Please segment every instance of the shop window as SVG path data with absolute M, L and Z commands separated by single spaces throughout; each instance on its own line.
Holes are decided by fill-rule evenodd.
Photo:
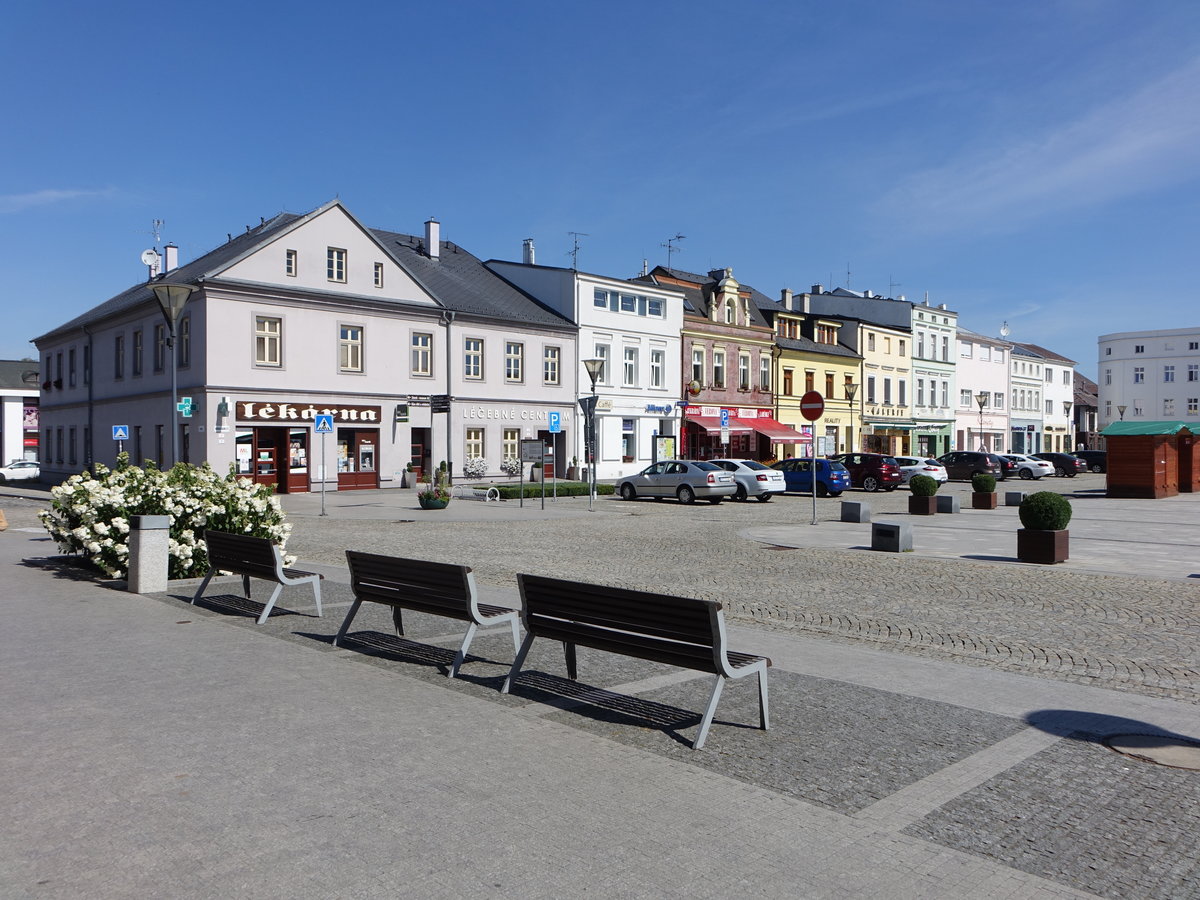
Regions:
M 622 418 L 622 454 L 624 462 L 632 462 L 637 456 L 636 449 L 637 445 L 636 440 L 636 419 L 630 418 Z

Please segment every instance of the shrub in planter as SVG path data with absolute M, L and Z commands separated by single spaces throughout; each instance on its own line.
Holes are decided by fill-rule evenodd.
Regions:
M 918 475 L 912 478 L 909 483 L 911 494 L 909 498 L 909 513 L 915 515 L 932 515 L 937 513 L 936 494 L 940 484 L 930 476 Z
M 1030 495 L 1020 504 L 1019 515 L 1024 528 L 1018 530 L 1018 559 L 1025 562 L 1051 564 L 1065 561 L 1069 555 L 1069 533 L 1066 529 L 1072 514 L 1071 505 L 1065 497 L 1054 492 L 1042 491 Z
M 972 476 L 973 491 L 972 496 L 972 509 L 997 509 L 997 496 L 995 492 L 996 484 L 996 478 L 991 475 L 982 473 Z

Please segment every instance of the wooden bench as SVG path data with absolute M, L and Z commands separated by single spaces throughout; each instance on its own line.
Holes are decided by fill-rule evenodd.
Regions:
M 523 602 L 522 617 L 527 634 L 501 690 L 507 694 L 535 638 L 542 637 L 563 642 L 569 679 L 576 680 L 576 645 L 583 646 L 715 674 L 713 689 L 692 748 L 702 749 L 726 680 L 757 674 L 759 679 L 760 725 L 765 731 L 769 726 L 767 671 L 772 662 L 767 658 L 729 650 L 721 604 L 717 602 L 587 584 L 524 574 L 517 575 Z
M 520 644 L 518 611 L 508 608 L 479 602 L 472 571 L 466 566 L 395 557 L 348 550 L 346 554 L 351 576 L 351 584 L 355 599 L 333 643 L 339 645 L 364 600 L 393 607 L 393 619 L 398 635 L 403 635 L 402 608 L 464 621 L 469 625 L 449 671 L 450 679 L 456 676 L 478 629 L 506 624 L 511 627 L 515 653 Z
M 266 621 L 284 586 L 312 584 L 317 608 L 317 615 L 322 616 L 320 585 L 323 575 L 285 567 L 280 548 L 268 539 L 245 535 L 207 530 L 204 535 L 210 567 L 191 603 L 195 603 L 203 594 L 213 576 L 219 571 L 226 571 L 242 576 L 244 597 L 251 600 L 250 581 L 252 577 L 273 582 L 276 587 L 256 623 L 261 624 Z

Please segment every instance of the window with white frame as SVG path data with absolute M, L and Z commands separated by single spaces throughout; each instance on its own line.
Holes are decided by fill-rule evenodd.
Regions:
M 638 383 L 638 347 L 627 346 L 623 348 L 623 377 L 622 384 L 626 387 L 635 387 Z
M 180 368 L 186 368 L 190 366 L 190 315 L 185 315 L 179 322 L 177 330 L 177 363 Z
M 1111 419 L 1112 411 L 1112 401 L 1105 401 L 1105 410 L 1104 414 L 1106 419 Z
M 543 383 L 549 385 L 556 385 L 560 383 L 561 373 L 561 349 L 556 346 L 545 346 L 543 353 Z
M 903 406 L 907 404 L 907 382 L 903 379 L 897 379 L 897 401 L 899 405 Z
M 1052 415 L 1053 411 L 1053 401 L 1049 400 L 1045 400 L 1045 415 Z
M 1133 383 L 1137 384 L 1140 383 L 1144 383 L 1145 379 L 1145 371 L 1144 367 L 1134 367 L 1133 372 Z
M 867 377 L 867 394 L 866 401 L 872 404 L 876 402 L 876 376 L 872 375 Z
M 1112 369 L 1105 369 L 1105 385 L 1112 385 Z
M 1200 364 L 1188 364 L 1187 379 L 1190 382 L 1195 382 L 1200 380 Z
M 665 355 L 665 351 L 660 349 L 651 349 L 650 354 L 650 386 L 653 388 L 662 388 L 664 385 Z
M 329 281 L 346 283 L 346 275 L 347 251 L 344 249 L 329 247 L 327 250 L 327 278 Z
M 339 363 L 340 371 L 344 372 L 359 373 L 363 371 L 363 326 L 342 324 L 339 328 Z
M 898 353 L 901 357 L 906 356 L 906 348 L 907 344 L 905 339 L 898 339 Z
M 949 361 L 949 336 L 942 336 L 942 352 L 941 357 L 943 361 Z
M 738 362 L 739 379 L 738 383 L 741 390 L 745 391 L 750 389 L 751 383 L 750 354 L 746 353 L 739 353 Z
M 960 358 L 972 358 L 974 353 L 974 345 L 968 341 L 960 341 Z
M 733 324 L 735 311 L 734 308 L 734 304 L 732 300 L 725 302 L 723 307 L 724 313 L 724 322 L 727 324 Z
M 1175 415 L 1175 402 L 1173 398 L 1163 398 L 1163 417 L 1171 417 Z
M 295 277 L 298 272 L 298 251 L 291 249 L 287 249 L 285 255 L 285 275 Z
M 705 361 L 705 353 L 704 348 L 694 347 L 692 351 L 692 379 L 702 385 L 705 383 L 704 377 Z
M 1141 399 L 1135 398 L 1133 401 L 1133 414 L 1136 418 L 1144 415 L 1143 405 Z
M 411 374 L 415 376 L 432 377 L 431 353 L 432 333 L 413 333 L 411 337 Z
M 1187 399 L 1187 414 L 1191 416 L 1197 415 L 1200 410 L 1200 398 L 1192 397 Z
M 380 262 L 374 262 L 374 287 L 379 288 L 384 288 L 384 265 Z
M 469 427 L 464 430 L 464 442 L 465 458 L 482 458 L 485 454 L 485 429 L 481 427 Z
M 925 381 L 921 378 L 916 378 L 916 406 L 921 407 L 925 406 Z
M 610 368 L 610 345 L 598 343 L 595 346 L 595 352 L 594 357 L 602 361 L 602 366 L 597 381 L 602 384 L 608 385 L 612 383 L 612 376 Z
M 1164 383 L 1171 383 L 1175 381 L 1175 365 L 1164 365 L 1163 378 Z
M 519 459 L 520 428 L 504 428 L 502 434 L 502 459 Z
M 1062 373 L 1062 383 L 1064 386 L 1068 386 L 1072 384 L 1071 370 L 1065 368 Z
M 255 362 L 257 366 L 268 367 L 280 367 L 282 363 L 282 321 L 279 317 L 255 316 Z
M 867 337 L 867 347 L 868 351 L 874 351 L 876 348 L 876 335 L 872 332 L 868 332 Z
M 959 407 L 970 407 L 973 401 L 970 389 L 960 389 L 960 394 Z
M 1004 395 L 1000 392 L 995 392 L 993 395 L 992 405 L 999 410 L 1004 408 Z
M 1051 383 L 1053 378 L 1053 371 L 1048 365 L 1045 370 L 1045 383 Z
M 941 401 L 940 405 L 943 407 L 949 407 L 949 382 L 944 380 L 941 384 Z
M 714 349 L 713 354 L 713 385 L 717 388 L 725 388 L 725 360 L 726 354 L 724 350 Z
M 917 339 L 917 347 L 916 358 L 924 358 L 925 354 L 925 334 L 922 332 L 918 332 Z
M 892 379 L 889 377 L 883 377 L 883 404 L 892 404 Z
M 464 378 L 480 381 L 483 377 L 483 367 L 484 341 L 480 338 L 464 338 Z
M 1193 351 L 1200 349 L 1200 342 L 1192 341 L 1188 343 L 1188 350 Z
M 1144 345 L 1139 344 L 1134 346 L 1134 353 L 1140 354 L 1144 352 Z
M 625 459 L 631 461 L 636 458 L 637 454 L 636 429 L 636 419 L 630 418 L 622 418 L 622 454 Z
M 769 391 L 771 387 L 771 359 L 767 354 L 760 355 L 759 378 L 759 388 L 764 391 Z
M 524 381 L 524 345 L 520 342 L 507 341 L 505 345 L 505 382 L 515 383 Z

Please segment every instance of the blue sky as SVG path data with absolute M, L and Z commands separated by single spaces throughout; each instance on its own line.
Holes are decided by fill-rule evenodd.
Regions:
M 22 3 L 7 9 L 0 50 L 5 138 L 0 144 L 0 295 L 5 313 L 0 359 L 34 355 L 33 338 L 146 277 L 139 259 L 156 218 L 187 261 L 279 210 L 305 212 L 338 195 L 366 225 L 416 233 L 430 214 L 441 220 L 443 235 L 482 257 L 519 258 L 522 238 L 534 237 L 540 264 L 568 265 L 572 231 L 582 232 L 579 268 L 625 278 L 666 260 L 666 239 L 683 233 L 675 265 L 695 272 L 733 265 L 735 276 L 771 296 L 817 283 L 947 303 L 969 329 L 993 335 L 1007 319 L 1014 338 L 1051 347 L 1095 374 L 1096 335 L 1115 331 L 1200 325 L 1192 293 L 1200 210 L 1200 3 L 1069 0 L 993 4 L 953 2 L 445 2 L 422 3 Z

